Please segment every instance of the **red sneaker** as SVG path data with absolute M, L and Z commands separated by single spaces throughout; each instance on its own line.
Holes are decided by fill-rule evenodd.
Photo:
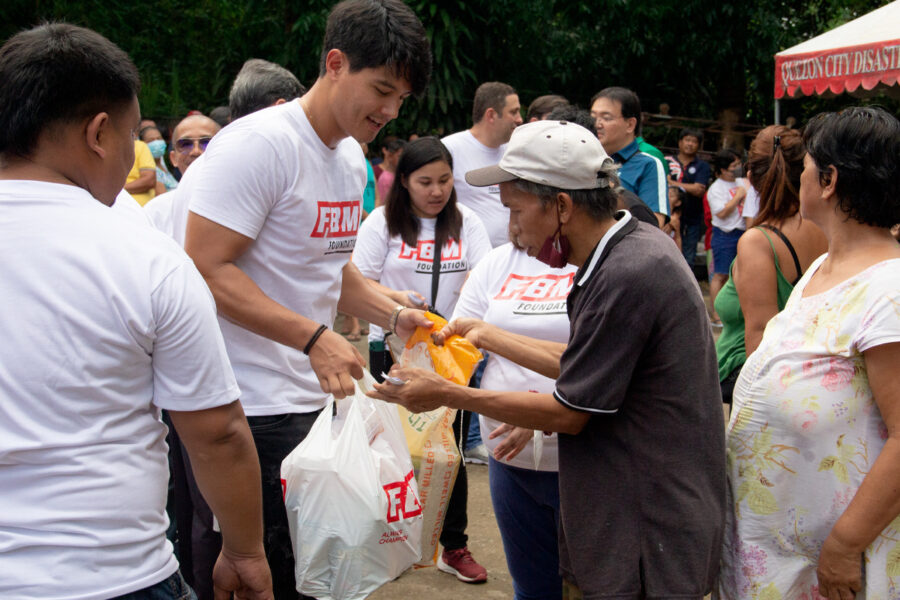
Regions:
M 455 550 L 444 550 L 438 560 L 437 564 L 438 570 L 455 575 L 461 581 L 467 583 L 483 583 L 487 581 L 487 572 L 485 568 L 475 561 L 467 547 Z

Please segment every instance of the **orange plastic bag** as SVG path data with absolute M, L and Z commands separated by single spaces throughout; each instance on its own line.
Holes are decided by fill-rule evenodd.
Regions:
M 445 319 L 431 312 L 426 312 L 425 316 L 435 324 L 432 328 L 417 327 L 416 330 L 406 343 L 403 363 L 428 368 L 425 357 L 430 358 L 430 365 L 436 373 L 455 383 L 462 385 L 467 385 L 477 364 L 482 360 L 483 356 L 479 350 L 463 337 L 456 335 L 450 336 L 441 347 L 434 343 L 431 337 L 432 332 L 442 329 L 448 323 Z
M 417 566 L 430 566 L 436 563 L 439 546 L 439 539 L 461 458 L 451 427 L 458 411 L 445 407 L 416 414 L 397 406 L 415 472 L 423 514 L 423 527 L 421 543 L 421 558 Z M 446 320 L 432 313 L 426 313 L 426 317 L 434 323 L 434 328 L 418 328 L 399 355 L 393 350 L 396 362 L 404 366 L 414 366 L 431 370 L 460 385 L 466 385 L 482 355 L 471 343 L 459 336 L 451 336 L 442 347 L 432 342 L 431 333 L 445 326 Z

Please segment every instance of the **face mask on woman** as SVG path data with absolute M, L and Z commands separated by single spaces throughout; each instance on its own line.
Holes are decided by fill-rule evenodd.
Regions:
M 163 140 L 155 140 L 148 143 L 148 146 L 151 152 L 154 159 L 162 158 L 165 152 L 166 148 L 166 142 Z

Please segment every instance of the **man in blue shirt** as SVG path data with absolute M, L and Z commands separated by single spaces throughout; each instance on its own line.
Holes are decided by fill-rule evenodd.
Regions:
M 608 87 L 596 94 L 591 101 L 591 114 L 596 120 L 598 138 L 606 151 L 620 165 L 619 176 L 622 186 L 635 194 L 654 211 L 661 227 L 666 221 L 669 213 L 667 194 L 667 182 L 663 165 L 660 160 L 640 151 L 637 139 L 641 132 L 641 110 L 639 98 L 634 92 L 622 87 Z
M 686 196 L 682 206 L 681 226 L 682 252 L 689 265 L 693 268 L 698 244 L 705 232 L 705 226 L 703 212 L 703 198 L 712 175 L 709 164 L 697 156 L 702 143 L 703 131 L 686 127 L 679 133 L 677 161 L 681 167 L 681 173 L 669 180 L 671 185 L 676 185 L 685 190 Z

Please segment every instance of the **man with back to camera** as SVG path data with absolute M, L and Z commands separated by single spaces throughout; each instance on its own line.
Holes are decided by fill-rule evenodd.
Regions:
M 598 138 L 606 151 L 620 166 L 619 173 L 622 187 L 634 193 L 656 213 L 660 228 L 664 224 L 669 213 L 665 172 L 661 160 L 640 151 L 637 139 L 641 132 L 641 106 L 637 95 L 632 91 L 622 87 L 608 87 L 597 93 L 591 100 L 591 113 L 597 121 Z
M 220 595 L 236 590 L 248 598 L 271 599 L 271 581 L 263 550 L 259 467 L 208 290 L 190 260 L 163 235 L 110 209 L 134 161 L 133 135 L 140 119 L 137 95 L 140 85 L 137 69 L 125 53 L 95 32 L 59 22 L 16 34 L 0 50 L 0 247 L 6 259 L 0 265 L 1 326 L 5 336 L 0 351 L 0 546 L 3 550 L 0 597 L 21 599 L 130 597 L 172 599 L 190 595 L 166 536 L 165 504 L 168 473 L 164 426 L 159 419 L 159 409 L 167 409 L 191 456 L 200 486 L 219 518 L 224 544 L 214 578 Z
M 477 88 L 473 102 L 473 126 L 469 129 L 446 136 L 441 140 L 453 156 L 454 186 L 460 203 L 472 209 L 482 221 L 488 232 L 493 248 L 508 242 L 507 230 L 508 210 L 502 206 L 499 197 L 499 189 L 495 186 L 488 188 L 477 188 L 468 184 L 464 176 L 467 171 L 496 163 L 502 155 L 514 129 L 523 123 L 518 95 L 512 86 L 499 82 L 485 82 Z
M 211 288 L 221 315 L 220 322 L 258 451 L 262 471 L 266 553 L 273 572 L 275 595 L 280 598 L 296 598 L 293 553 L 280 482 L 280 461 L 303 440 L 331 392 L 338 398 L 354 392 L 354 379 L 362 378 L 363 359 L 350 342 L 329 329 L 338 309 L 407 336 L 416 325 L 430 324 L 420 311 L 405 310 L 377 292 L 349 261 L 358 228 L 367 171 L 359 142 L 369 142 L 397 114 L 404 99 L 425 89 L 431 72 L 431 52 L 423 25 L 401 0 L 347 0 L 336 5 L 328 16 L 318 79 L 302 98 L 237 119 L 214 138 L 192 178 L 185 246 Z

